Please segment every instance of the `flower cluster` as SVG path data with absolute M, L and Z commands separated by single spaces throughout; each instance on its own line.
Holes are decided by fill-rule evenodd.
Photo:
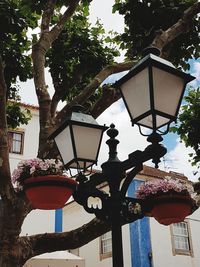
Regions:
M 176 192 L 184 194 L 190 194 L 189 189 L 187 184 L 179 181 L 180 180 L 164 179 L 163 180 L 159 180 L 149 181 L 143 184 L 139 187 L 138 188 L 136 192 L 136 197 L 142 199 L 149 198 L 147 197 L 152 197 L 153 195 L 166 193 L 175 191 Z
M 23 187 L 23 181 L 28 178 L 37 176 L 56 175 L 60 175 L 64 172 L 63 171 L 64 168 L 62 163 L 60 160 L 50 159 L 46 159 L 44 160 L 39 158 L 35 158 L 33 159 L 27 160 L 23 160 L 18 163 L 17 168 L 13 171 L 12 176 L 12 183 L 17 186 L 19 187 Z

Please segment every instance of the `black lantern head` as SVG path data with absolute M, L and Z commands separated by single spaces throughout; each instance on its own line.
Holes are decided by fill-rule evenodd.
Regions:
M 161 127 L 169 124 L 176 119 L 180 106 L 186 85 L 186 84 L 195 78 L 190 75 L 185 73 L 175 68 L 172 63 L 159 57 L 154 54 L 156 48 L 154 48 L 151 53 L 147 55 L 123 77 L 119 80 L 115 84 L 120 90 L 126 107 L 129 113 L 133 125 L 135 124 L 150 128 L 155 131 Z
M 107 127 L 98 125 L 94 118 L 90 115 L 79 112 L 76 106 L 75 111 L 72 111 L 71 115 L 51 136 L 52 139 L 54 139 L 60 153 L 63 162 L 66 168 L 73 168 L 86 170 L 89 167 L 97 163 L 97 160 L 99 152 L 103 134 Z

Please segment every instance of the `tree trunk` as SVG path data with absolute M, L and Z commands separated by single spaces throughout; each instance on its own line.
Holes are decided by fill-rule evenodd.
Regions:
M 2 244 L 0 253 L 0 266 L 3 267 L 20 267 L 24 266 L 16 262 L 13 262 L 13 258 L 8 256 L 9 252 L 8 250 L 7 253 L 4 253 L 5 245 Z M 0 236 L 4 235 L 3 234 L 4 216 L 3 217 L 4 210 L 3 203 L 1 199 L 0 202 Z M 10 245 L 8 244 L 7 244 L 8 246 Z
M 0 266 L 3 267 L 23 267 L 23 264 L 17 263 L 18 262 L 13 262 L 12 258 L 10 257 L 9 261 L 8 259 L 4 259 L 4 257 L 0 257 Z
M 19 237 L 23 220 L 26 216 L 29 210 L 28 207 L 25 210 L 23 201 L 17 202 L 14 206 L 14 208 L 12 204 L 5 203 L 0 199 L 0 267 L 22 267 L 26 260 L 31 257 L 31 253 L 32 249 L 29 245 L 26 237 L 24 238 Z

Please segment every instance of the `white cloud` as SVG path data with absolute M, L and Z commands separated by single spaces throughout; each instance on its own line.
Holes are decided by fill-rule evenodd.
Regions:
M 121 33 L 124 31 L 124 20 L 123 16 L 118 14 L 119 13 L 112 13 L 112 7 L 115 1 L 113 0 L 100 0 L 102 1 L 97 0 L 93 0 L 91 3 L 90 10 L 90 22 L 93 24 L 95 24 L 98 17 L 101 21 L 101 22 L 106 30 L 107 32 L 112 30 Z
M 114 104 L 101 115 L 98 119 L 98 123 L 102 125 L 105 124 L 109 127 L 111 123 L 114 123 L 117 130 L 119 130 L 119 135 L 115 138 L 120 141 L 117 151 L 118 151 L 118 156 L 120 160 L 124 160 L 128 158 L 128 155 L 136 150 L 144 150 L 149 144 L 146 140 L 146 138 L 140 134 L 137 126 L 132 127 L 129 116 L 126 110 L 123 105 L 122 99 Z M 197 181 L 197 177 L 192 173 L 198 169 L 190 165 L 189 158 L 189 154 L 193 150 L 190 148 L 186 148 L 184 144 L 178 139 L 176 141 L 176 145 L 173 150 L 172 150 L 166 154 L 164 160 L 159 164 L 159 168 L 168 172 L 171 171 L 182 173 L 187 176 L 189 180 Z M 108 159 L 108 147 L 105 143 L 108 138 L 107 134 L 105 133 L 102 143 L 99 156 L 98 165 L 98 169 L 102 163 Z M 154 163 L 153 165 L 150 160 L 147 162 L 143 163 L 154 167 Z
M 124 17 L 117 12 L 113 13 L 112 12 L 112 7 L 115 2 L 114 0 L 100 0 L 102 1 L 97 0 L 93 0 L 90 5 L 90 15 L 89 20 L 92 25 L 96 25 L 95 24 L 98 18 L 100 21 L 104 28 L 106 33 L 107 33 L 111 31 L 119 33 L 123 33 L 124 31 Z M 114 59 L 118 62 L 122 62 L 124 59 L 126 51 L 124 50 L 120 50 L 120 56 L 119 56 Z
M 197 87 L 199 86 L 200 80 L 200 62 L 196 61 L 192 63 L 192 70 L 191 75 L 195 77 L 196 79 L 194 80 L 190 83 L 188 84 L 196 88 Z
M 175 148 L 166 155 L 165 160 L 166 158 L 165 164 L 165 168 L 167 168 L 167 171 L 173 171 L 177 172 L 182 173 L 188 177 L 188 179 L 193 181 L 197 180 L 197 176 L 194 175 L 194 172 L 197 171 L 197 168 L 192 166 L 188 159 L 190 159 L 189 154 L 193 152 L 192 148 L 186 148 L 184 144 L 180 142 L 180 139 L 177 139 Z
M 120 142 L 117 149 L 118 153 L 118 157 L 120 160 L 124 160 L 128 158 L 128 155 L 136 150 L 144 150 L 149 143 L 146 141 L 146 137 L 145 137 L 140 134 L 137 126 L 133 127 L 132 126 L 129 115 L 124 107 L 124 105 L 120 99 L 119 101 L 115 103 L 109 108 L 97 119 L 98 123 L 102 125 L 105 124 L 109 127 L 111 123 L 114 123 L 116 128 L 119 132 L 119 135 L 116 137 Z M 107 134 L 104 134 L 104 138 L 103 139 L 99 157 L 99 165 L 108 159 L 108 147 L 105 143 L 105 142 L 108 138 Z
M 19 82 L 20 90 L 19 88 L 19 93 L 21 98 L 21 102 L 24 103 L 29 104 L 38 105 L 38 101 L 35 90 L 34 81 L 35 80 L 31 79 L 24 82 Z M 45 68 L 45 77 L 48 87 L 48 91 L 51 97 L 52 97 L 54 93 L 54 89 L 51 76 L 48 68 Z M 60 101 L 58 106 L 58 110 L 60 110 L 65 106 L 65 102 Z
M 200 80 L 200 62 L 197 62 L 197 61 L 193 63 L 193 70 L 192 75 L 194 75 L 199 82 Z

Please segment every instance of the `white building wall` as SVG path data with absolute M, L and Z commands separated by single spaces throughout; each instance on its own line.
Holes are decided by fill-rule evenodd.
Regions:
M 200 267 L 200 239 L 198 234 L 200 230 L 200 207 L 192 214 L 186 218 L 186 221 L 189 222 L 189 228 L 191 244 L 192 249 L 193 253 L 192 255 L 183 255 L 173 254 L 173 250 L 171 234 L 170 226 L 166 226 L 159 223 L 152 217 L 150 219 L 150 234 L 152 250 L 152 257 L 153 267 L 180 267 L 178 266 L 185 267 Z M 145 177 L 145 175 L 140 175 L 137 179 L 146 181 L 152 179 L 152 177 Z
M 160 224 L 153 218 L 151 218 L 150 223 L 151 235 L 151 239 L 153 258 L 153 266 L 158 267 L 162 266 L 163 267 L 167 266 L 174 267 L 180 266 L 183 267 L 200 267 L 200 240 L 199 236 L 200 222 L 200 211 L 198 210 L 186 219 L 189 222 L 190 234 L 193 252 L 193 256 L 187 255 L 173 255 L 173 251 L 171 237 L 170 226 L 165 226 Z
M 33 158 L 37 156 L 38 145 L 39 135 L 39 110 L 36 108 L 26 107 L 31 110 L 32 117 L 30 121 L 29 121 L 27 125 L 20 125 L 19 130 L 24 132 L 24 147 L 23 154 L 9 153 L 11 173 L 15 169 L 19 161 L 25 159 L 29 159 Z M 54 232 L 55 220 L 55 211 L 53 210 L 48 211 L 40 210 L 33 210 L 25 219 L 24 223 L 23 223 L 21 235 L 29 235 L 46 232 Z
M 23 154 L 18 154 L 10 153 L 9 158 L 10 156 L 10 164 L 11 172 L 15 167 L 16 169 L 17 164 L 20 160 L 33 158 L 37 156 L 38 145 L 39 131 L 39 111 L 36 109 L 32 109 L 30 108 L 32 116 L 31 120 L 29 121 L 27 125 L 22 125 L 19 127 L 20 131 L 23 131 L 24 133 L 24 149 Z
M 197 209 L 191 216 L 190 215 L 188 219 L 190 226 L 191 236 L 193 252 L 194 257 L 191 260 L 192 264 L 193 263 L 192 267 L 199 267 L 200 265 L 200 239 L 199 235 L 200 229 L 200 209 Z
M 79 205 L 75 202 L 73 202 L 69 204 L 63 209 L 63 231 L 67 231 L 78 228 L 84 224 L 89 223 L 87 222 L 91 221 L 94 217 L 95 216 L 88 213 Z M 112 267 L 112 259 L 111 257 L 100 260 L 100 238 L 96 238 L 96 239 L 85 245 L 80 248 L 79 249 L 79 256 L 85 259 L 85 266 L 88 267 Z M 123 233 L 123 237 L 124 259 L 124 267 L 131 267 L 131 259 L 130 254 L 131 256 L 130 247 L 130 242 L 129 227 L 130 226 L 126 225 L 122 228 Z
M 53 210 L 39 210 L 37 209 L 30 212 L 25 219 L 23 224 L 22 227 L 21 235 L 32 235 L 42 233 L 53 232 L 55 231 L 54 226 L 55 228 L 55 211 Z

